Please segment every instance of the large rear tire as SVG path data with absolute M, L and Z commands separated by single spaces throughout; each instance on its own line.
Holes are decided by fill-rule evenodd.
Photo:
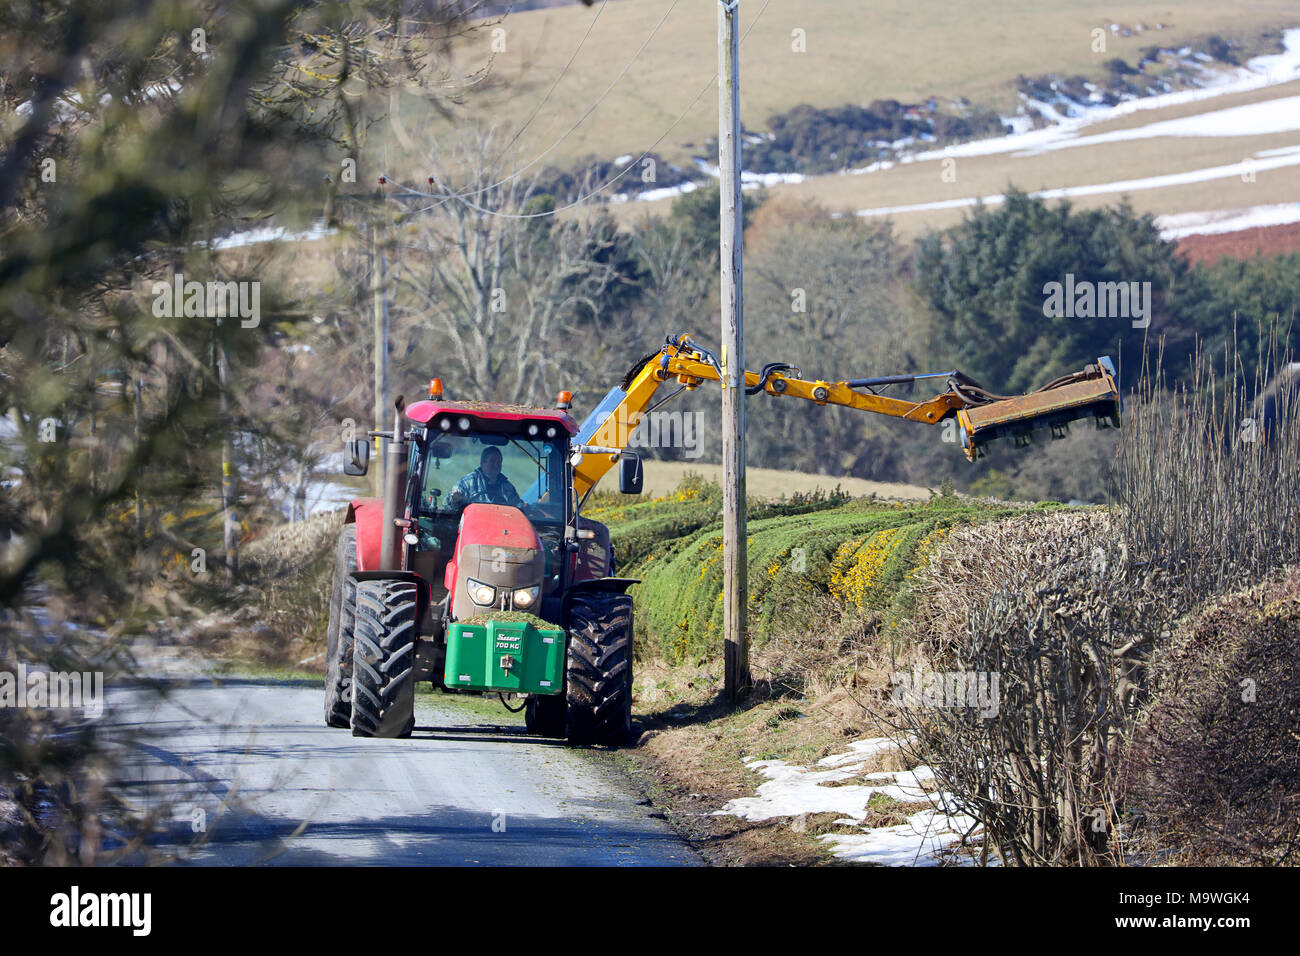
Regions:
M 566 735 L 570 742 L 614 746 L 626 744 L 632 735 L 631 710 L 633 683 L 633 600 L 629 595 L 603 592 L 580 592 L 571 599 L 569 611 L 569 641 L 566 675 Z
M 350 576 L 356 569 L 356 524 L 347 524 L 339 535 L 336 551 L 327 634 L 324 714 L 327 727 L 346 728 L 350 726 L 353 641 L 355 617 L 356 581 Z
M 416 634 L 417 586 L 410 581 L 366 580 L 357 584 L 353 663 L 351 726 L 353 736 L 389 738 L 410 736 L 414 725 L 414 675 Z

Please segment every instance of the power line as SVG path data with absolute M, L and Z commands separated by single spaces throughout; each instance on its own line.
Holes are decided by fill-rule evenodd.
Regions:
M 509 149 L 527 129 L 540 112 L 541 108 L 545 105 L 580 53 L 606 6 L 604 1 L 598 7 L 587 29 L 573 53 L 541 100 L 528 118 L 512 137 L 505 149 Z
M 448 199 L 480 195 L 515 179 L 525 171 L 535 165 L 557 148 L 566 139 L 595 111 L 617 84 L 627 73 L 638 58 L 666 22 L 679 0 L 672 0 L 667 10 L 631 58 L 592 105 L 558 138 L 545 150 L 527 163 L 504 178 L 487 186 L 448 197 Z M 560 80 L 558 78 L 528 122 L 533 119 Z M 588 36 L 605 5 L 603 2 L 588 28 Z M 513 144 L 523 131 L 522 127 L 507 147 Z M 572 57 L 568 63 L 574 62 Z M 586 35 L 582 40 L 585 44 Z M 569 68 L 566 64 L 565 71 Z
M 461 199 L 486 193 L 515 179 L 550 153 L 580 126 L 603 101 L 617 84 L 627 73 L 640 55 L 660 30 L 679 1 L 672 0 L 667 10 L 628 62 L 600 96 L 569 129 L 540 154 L 502 179 L 483 187 L 459 193 L 449 190 L 445 197 L 426 207 L 409 212 L 424 212 L 433 210 L 455 199 Z M 606 4 L 602 3 L 597 9 L 582 38 L 567 62 L 528 118 L 514 134 L 504 149 L 509 149 L 527 129 L 554 92 L 576 59 L 592 32 Z M 424 197 L 431 194 L 404 186 L 386 175 L 381 175 L 381 183 L 391 183 L 407 194 Z
M 713 87 L 717 77 L 716 69 L 710 78 L 688 105 L 659 137 L 632 162 L 627 163 L 620 172 L 600 186 L 571 202 L 548 211 L 523 214 L 505 213 L 485 208 L 475 203 L 469 202 L 466 197 L 480 194 L 511 180 L 529 166 L 533 165 L 547 153 L 542 154 L 524 167 L 497 183 L 481 189 L 458 193 L 454 192 L 431 176 L 437 185 L 448 191 L 447 195 L 435 204 L 426 208 L 431 209 L 453 200 L 484 214 L 509 219 L 533 219 L 551 216 L 575 207 L 600 194 L 623 178 L 631 169 L 637 165 L 661 143 L 695 106 L 701 97 Z M 548 153 L 580 125 L 600 103 L 612 88 L 612 83 L 597 101 L 569 131 L 547 150 Z M 743 43 L 772 1 L 766 0 L 764 5 L 741 37 L 739 42 Z M 414 195 L 429 195 L 405 187 L 401 188 Z M 623 76 L 631 65 L 630 61 L 614 82 Z M 643 50 L 653 36 L 654 32 L 642 45 L 637 54 Z M 667 17 L 667 13 L 656 28 L 655 33 Z M 396 185 L 401 185 L 390 179 Z

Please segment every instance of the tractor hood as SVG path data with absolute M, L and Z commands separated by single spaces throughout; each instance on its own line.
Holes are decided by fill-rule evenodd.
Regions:
M 513 609 L 509 596 L 516 590 L 535 587 L 539 590 L 532 604 L 526 609 L 534 613 L 540 600 L 540 589 L 545 569 L 545 555 L 541 541 L 531 523 L 519 509 L 503 505 L 469 504 L 462 514 L 454 558 L 447 565 L 444 582 L 451 596 L 452 617 L 459 620 L 490 609 Z M 476 604 L 469 594 L 470 579 L 494 588 L 495 597 L 490 605 Z

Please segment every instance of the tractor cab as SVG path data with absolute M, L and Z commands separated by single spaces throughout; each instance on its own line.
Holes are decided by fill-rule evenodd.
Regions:
M 583 571 L 567 544 L 579 541 L 569 445 L 578 425 L 563 409 L 431 400 L 412 404 L 405 415 L 417 427 L 410 445 L 406 494 L 406 567 L 431 584 L 433 603 L 446 601 L 450 619 L 468 618 L 484 610 L 524 611 L 554 620 L 560 609 L 553 606 L 567 581 Z M 456 576 L 466 579 L 458 587 Z

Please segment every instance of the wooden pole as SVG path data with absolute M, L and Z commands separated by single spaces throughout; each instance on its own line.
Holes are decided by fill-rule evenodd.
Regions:
M 236 510 L 237 477 L 235 471 L 233 444 L 230 437 L 233 425 L 230 419 L 228 394 L 229 388 L 229 362 L 225 346 L 219 339 L 216 343 L 216 354 L 219 390 L 219 405 L 222 422 L 221 464 L 222 470 L 221 499 L 225 572 L 227 578 L 233 580 L 238 570 L 239 557 L 238 548 L 239 521 Z
M 738 0 L 718 1 L 719 156 L 720 178 L 721 352 L 724 581 L 724 682 L 727 701 L 736 704 L 750 687 L 747 626 L 747 559 L 743 374 L 745 366 L 743 331 L 743 238 L 739 103 L 739 61 Z
M 144 552 L 145 541 L 143 511 L 141 488 L 143 480 L 143 464 L 137 467 L 135 478 L 135 499 L 134 503 L 137 545 Z M 140 374 L 135 376 L 133 403 L 133 433 L 134 443 L 133 448 L 138 449 L 141 444 L 141 426 L 143 378 Z

